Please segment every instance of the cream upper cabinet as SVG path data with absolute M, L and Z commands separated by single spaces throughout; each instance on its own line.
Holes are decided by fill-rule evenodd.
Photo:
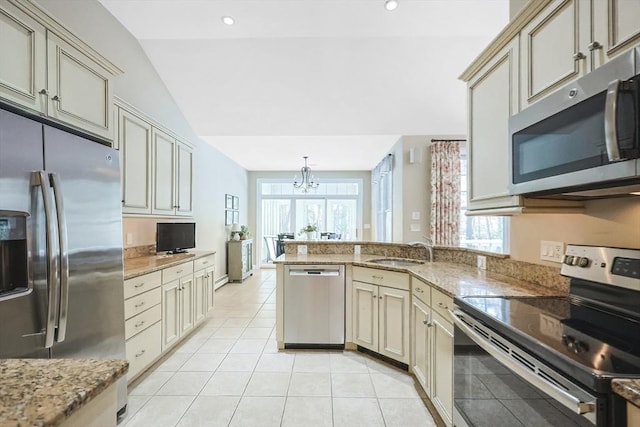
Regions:
M 46 30 L 44 26 L 6 1 L 1 1 L 0 6 L 0 57 L 5 59 L 0 62 L 0 97 L 26 107 L 46 114 L 47 103 L 46 88 Z
M 176 198 L 177 204 L 175 210 L 176 215 L 189 216 L 193 215 L 193 193 L 192 189 L 193 177 L 193 149 L 188 145 L 178 141 L 176 148 L 176 186 Z
M 176 141 L 172 136 L 158 129 L 153 129 L 152 136 L 153 181 L 152 179 L 153 197 L 152 214 L 158 214 L 173 215 L 176 207 L 175 200 L 175 189 L 174 185 L 175 165 L 175 153 Z
M 123 213 L 151 213 L 151 125 L 135 115 L 121 108 L 118 108 L 118 138 L 121 158 L 122 180 L 122 207 Z
M 561 86 L 587 73 L 591 68 L 591 56 L 587 48 L 591 39 L 591 9 L 590 0 L 554 0 L 544 10 L 522 29 L 520 36 L 521 56 L 522 66 L 521 107 L 525 108 L 532 103 L 549 94 Z
M 28 109 L 106 140 L 113 140 L 113 99 L 112 78 L 123 72 L 74 35 L 32 1 L 20 0 L 0 0 L 0 57 L 12 59 L 0 61 L 0 97 L 22 108 Z
M 589 46 L 593 56 L 593 68 L 598 67 L 617 55 L 640 43 L 640 2 L 636 0 L 593 0 L 593 40 Z
M 540 13 L 523 28 L 520 34 L 522 70 L 521 107 L 525 108 L 567 83 L 595 69 L 617 55 L 640 43 L 640 3 L 636 0 L 554 0 Z
M 121 155 L 122 183 L 122 201 L 124 214 L 145 214 L 165 216 L 193 216 L 193 147 L 188 143 L 177 139 L 171 132 L 166 130 L 125 101 L 117 98 L 116 105 L 118 111 L 117 130 L 117 137 L 114 145 L 120 149 Z
M 468 82 L 469 120 L 468 163 L 468 210 L 517 206 L 520 198 L 508 195 L 508 185 L 510 180 L 509 161 L 509 143 L 508 120 L 510 116 L 518 112 L 518 67 L 519 41 L 516 37 L 496 55 Z
M 108 71 L 91 60 L 81 52 L 54 34 L 49 33 L 47 40 L 48 84 L 49 98 L 48 115 L 55 118 L 108 139 L 113 139 L 112 130 L 112 101 L 113 97 L 111 80 L 112 76 Z

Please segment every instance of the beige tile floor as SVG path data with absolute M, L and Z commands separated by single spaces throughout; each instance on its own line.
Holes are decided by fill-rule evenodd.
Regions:
M 318 426 L 436 426 L 413 380 L 409 374 L 361 353 L 346 351 L 306 351 L 302 350 L 278 352 L 275 339 L 275 270 L 257 270 L 253 277 L 240 284 L 228 284 L 217 290 L 214 314 L 166 357 L 161 360 L 129 388 L 128 412 L 118 425 L 127 427 L 198 426 L 303 426 L 307 427 Z

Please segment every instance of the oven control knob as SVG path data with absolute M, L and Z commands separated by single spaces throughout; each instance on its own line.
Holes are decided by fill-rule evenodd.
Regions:
M 589 266 L 590 262 L 589 258 L 585 257 L 579 257 L 578 259 L 578 263 L 577 263 L 579 267 L 585 268 Z

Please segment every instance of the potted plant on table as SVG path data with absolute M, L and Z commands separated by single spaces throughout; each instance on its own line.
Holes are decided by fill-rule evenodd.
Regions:
M 306 233 L 308 241 L 309 240 L 313 240 L 315 237 L 317 229 L 317 227 L 318 226 L 309 224 L 310 225 L 308 225 L 301 229 L 300 234 Z

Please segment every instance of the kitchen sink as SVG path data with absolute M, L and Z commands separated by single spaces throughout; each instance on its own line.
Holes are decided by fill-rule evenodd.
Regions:
M 425 263 L 425 261 L 417 260 L 400 259 L 388 258 L 383 258 L 379 259 L 375 259 L 367 261 L 368 262 L 382 265 L 406 267 L 420 265 Z

